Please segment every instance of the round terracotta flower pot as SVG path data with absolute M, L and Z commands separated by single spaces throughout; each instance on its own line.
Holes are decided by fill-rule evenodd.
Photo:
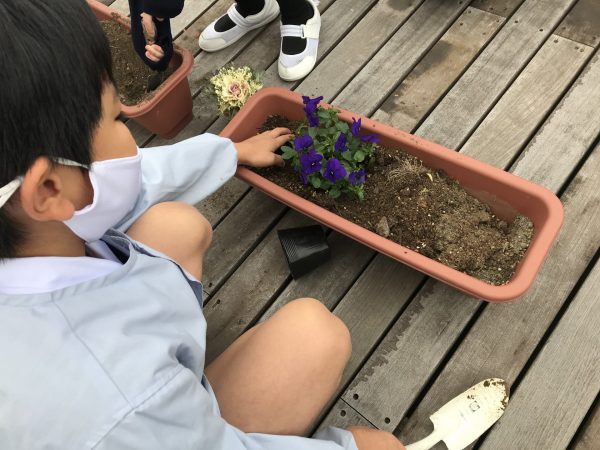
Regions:
M 192 97 L 187 76 L 191 72 L 194 60 L 192 55 L 188 50 L 175 46 L 171 64 L 177 68 L 154 93 L 151 98 L 133 106 L 122 105 L 122 111 L 125 116 L 134 120 L 153 133 L 165 138 L 171 138 L 178 134 L 193 118 L 192 107 Z M 130 23 L 128 18 L 121 15 L 114 10 L 95 0 L 87 0 L 98 20 L 113 20 L 122 25 L 126 30 L 130 30 Z
M 317 221 L 409 266 L 452 286 L 469 295 L 491 302 L 503 302 L 513 300 L 523 295 L 531 286 L 562 224 L 563 218 L 563 207 L 559 199 L 549 190 L 499 169 L 416 136 L 363 117 L 361 126 L 365 131 L 378 134 L 383 146 L 400 148 L 419 158 L 429 167 L 443 171 L 456 180 L 470 193 L 490 206 L 497 216 L 510 222 L 519 213 L 529 218 L 534 224 L 534 234 L 530 245 L 509 282 L 500 286 L 492 285 L 456 270 L 374 233 L 292 193 L 244 167 L 238 168 L 237 177 L 293 208 L 311 217 Z M 237 142 L 255 135 L 258 129 L 269 115 L 281 115 L 293 120 L 304 120 L 303 104 L 301 95 L 281 88 L 266 88 L 254 95 L 220 134 Z M 350 124 L 357 114 L 341 110 L 339 117 Z

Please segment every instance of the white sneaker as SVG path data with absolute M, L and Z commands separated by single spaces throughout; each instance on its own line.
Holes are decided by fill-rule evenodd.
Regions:
M 281 37 L 296 37 L 305 38 L 307 42 L 305 50 L 301 53 L 292 55 L 285 54 L 281 48 L 280 51 L 278 66 L 278 71 L 281 78 L 286 81 L 295 81 L 307 76 L 314 67 L 316 63 L 320 29 L 321 25 L 321 17 L 317 6 L 319 2 L 314 0 L 306 0 L 311 4 L 314 14 L 312 18 L 308 20 L 306 24 L 298 25 L 281 25 Z
M 279 6 L 275 0 L 265 0 L 265 6 L 259 13 L 243 17 L 237 10 L 234 3 L 226 13 L 235 25 L 233 28 L 220 32 L 215 30 L 215 24 L 219 19 L 212 22 L 201 34 L 199 38 L 199 45 L 201 49 L 208 52 L 212 52 L 220 50 L 236 42 L 249 31 L 263 26 L 274 20 L 279 14 Z

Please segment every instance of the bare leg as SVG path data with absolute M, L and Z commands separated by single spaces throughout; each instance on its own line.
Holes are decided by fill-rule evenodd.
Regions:
M 166 255 L 178 263 L 193 276 L 200 280 L 202 275 L 203 257 L 210 244 L 212 237 L 212 229 L 208 221 L 192 205 L 176 202 L 166 202 L 152 206 L 128 229 L 127 233 L 130 237 Z
M 349 358 L 351 349 L 349 333 L 345 325 L 319 302 L 312 299 L 302 299 L 291 302 L 265 322 L 247 332 L 237 340 L 206 368 L 205 372 L 210 381 L 218 400 L 222 415 L 228 422 L 247 432 L 257 432 L 277 434 L 305 435 L 339 384 L 343 370 Z
M 393 434 L 384 431 L 363 427 L 352 427 L 348 430 L 352 432 L 359 450 L 405 450 L 405 448 Z

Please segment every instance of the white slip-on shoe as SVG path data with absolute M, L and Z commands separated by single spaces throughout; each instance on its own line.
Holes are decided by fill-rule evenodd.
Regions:
M 259 13 L 244 17 L 237 11 L 235 3 L 230 7 L 226 13 L 235 25 L 233 28 L 220 32 L 215 30 L 215 24 L 219 19 L 215 20 L 204 29 L 199 38 L 199 46 L 203 51 L 212 52 L 220 50 L 236 42 L 249 31 L 263 26 L 274 20 L 279 14 L 279 8 L 278 3 L 274 0 L 265 0 L 265 6 Z
M 429 417 L 434 425 L 434 430 L 432 434 L 424 439 L 413 444 L 406 446 L 406 450 L 429 450 L 440 441 L 444 442 L 448 450 L 461 450 L 467 447 L 478 438 L 502 416 L 507 405 L 509 393 L 507 384 L 503 379 L 491 378 L 481 382 L 456 397 Z
M 321 17 L 317 7 L 320 2 L 313 0 L 306 0 L 311 4 L 314 14 L 312 18 L 308 20 L 306 24 L 298 25 L 281 25 L 281 37 L 297 37 L 306 39 L 306 47 L 302 53 L 290 55 L 285 54 L 281 48 L 278 63 L 278 71 L 281 78 L 286 81 L 295 81 L 307 76 L 314 67 L 316 63 L 320 29 L 321 25 Z

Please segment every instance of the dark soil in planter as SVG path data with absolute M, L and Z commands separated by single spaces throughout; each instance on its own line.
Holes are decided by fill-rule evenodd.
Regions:
M 121 103 L 128 106 L 135 105 L 152 97 L 156 91 L 147 92 L 149 77 L 161 76 L 163 82 L 166 78 L 175 71 L 171 65 L 163 74 L 154 71 L 145 65 L 133 48 L 130 32 L 114 21 L 100 21 L 104 32 L 108 39 L 110 44 L 113 63 L 113 69 L 119 91 L 119 95 Z
M 488 206 L 466 192 L 459 183 L 440 171 L 428 168 L 417 158 L 398 149 L 380 148 L 376 151 L 374 168 L 370 169 L 365 187 L 365 201 L 361 201 L 346 195 L 334 200 L 327 193 L 302 184 L 297 173 L 290 167 L 281 168 L 252 169 L 263 176 L 290 191 L 323 207 L 369 230 L 455 269 L 494 285 L 501 285 L 508 282 L 529 245 L 533 234 L 533 224 L 528 218 L 519 215 L 509 224 L 495 216 Z M 279 126 L 284 126 L 294 130 L 298 124 L 281 117 L 270 117 L 264 125 L 262 131 Z

